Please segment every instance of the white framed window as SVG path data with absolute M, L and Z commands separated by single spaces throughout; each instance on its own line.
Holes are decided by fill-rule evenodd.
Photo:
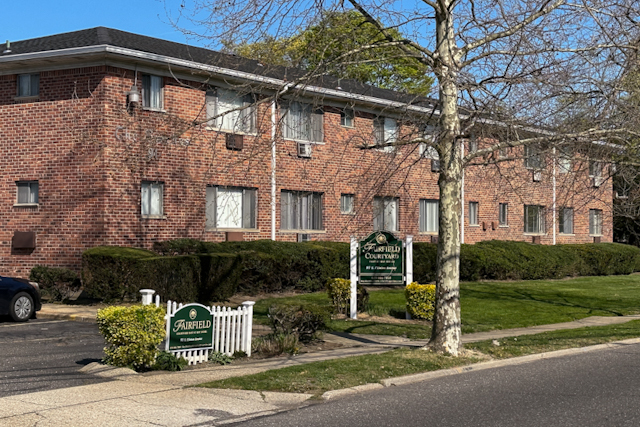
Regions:
M 206 92 L 206 116 L 209 128 L 214 128 L 235 133 L 255 133 L 256 123 L 255 102 L 255 97 L 251 94 L 247 94 L 243 95 L 233 90 L 218 88 Z
M 281 190 L 281 229 L 286 230 L 323 230 L 323 204 L 322 202 L 323 194 L 321 193 Z
M 145 108 L 161 110 L 163 109 L 163 77 L 152 75 L 142 75 L 142 93 L 143 107 Z
M 283 103 L 281 112 L 283 117 L 282 122 L 282 132 L 285 139 L 314 142 L 320 143 L 324 141 L 324 133 L 323 126 L 324 116 L 322 108 L 313 108 L 312 105 L 295 101 L 289 101 Z
M 589 209 L 589 235 L 602 236 L 602 210 L 598 209 Z
M 19 74 L 17 77 L 17 97 L 31 97 L 39 95 L 39 74 Z
M 600 161 L 594 160 L 590 160 L 589 163 L 589 176 L 593 178 L 601 178 L 603 175 L 603 163 Z
M 375 119 L 374 120 L 374 136 L 375 144 L 379 146 L 381 151 L 388 153 L 394 152 L 396 147 L 393 145 L 386 145 L 389 144 L 394 144 L 397 140 L 398 129 L 396 120 L 385 117 L 380 117 Z
M 341 126 L 346 127 L 350 127 L 350 128 L 354 127 L 354 120 L 355 114 L 354 110 L 349 108 L 346 108 L 341 111 L 340 115 L 341 119 Z
M 524 232 L 534 234 L 545 234 L 545 214 L 543 206 L 533 205 L 524 205 Z
M 419 203 L 419 231 L 422 232 L 437 233 L 439 230 L 439 200 L 435 200 L 421 199 Z
M 499 215 L 498 222 L 499 226 L 508 226 L 508 204 L 506 203 L 499 203 Z
M 398 199 L 391 197 L 374 197 L 373 202 L 373 226 L 374 230 L 384 230 L 393 232 L 398 231 Z
M 543 159 L 541 151 L 539 146 L 535 145 L 528 146 L 524 146 L 524 162 L 525 168 L 532 169 L 542 169 L 544 165 L 543 164 Z
M 206 227 L 209 229 L 226 228 L 249 229 L 256 229 L 256 224 L 257 199 L 256 196 L 257 190 L 252 188 L 215 186 L 208 186 L 206 190 Z
M 563 207 L 560 208 L 558 213 L 559 231 L 560 234 L 574 234 L 574 212 L 573 208 Z
M 572 168 L 572 151 L 570 147 L 562 147 L 559 149 L 558 162 L 558 172 L 562 174 L 566 174 L 571 172 Z
M 16 205 L 34 205 L 39 203 L 39 185 L 38 181 L 17 181 L 16 184 L 17 190 L 16 201 Z
M 340 212 L 343 214 L 354 214 L 355 212 L 355 195 L 351 194 L 342 194 L 340 200 Z
M 141 215 L 144 217 L 159 217 L 163 216 L 163 182 L 143 181 L 141 184 Z
M 469 202 L 468 215 L 469 221 L 469 225 L 477 225 L 479 224 L 478 220 L 479 214 L 479 203 L 477 202 Z

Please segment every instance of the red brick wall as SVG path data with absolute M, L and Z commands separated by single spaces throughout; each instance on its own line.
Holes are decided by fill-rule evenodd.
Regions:
M 271 176 L 270 107 L 267 102 L 259 107 L 259 135 L 245 137 L 243 151 L 226 150 L 224 135 L 193 122 L 202 119 L 205 96 L 203 84 L 164 77 L 164 112 L 127 108 L 126 95 L 134 80 L 133 72 L 113 67 L 97 67 L 41 73 L 40 98 L 26 102 L 15 99 L 16 75 L 0 77 L 1 155 L 4 163 L 0 177 L 0 273 L 27 276 L 32 265 L 41 264 L 79 268 L 81 251 L 101 244 L 149 247 L 156 241 L 185 237 L 214 241 L 225 240 L 225 231 L 205 230 L 206 185 L 257 188 L 257 231 L 244 231 L 245 240 L 271 238 Z M 438 199 L 437 174 L 431 172 L 431 160 L 419 158 L 417 146 L 403 146 L 392 154 L 359 148 L 372 142 L 372 114 L 357 112 L 353 129 L 340 126 L 339 110 L 326 107 L 324 117 L 325 144 L 314 144 L 311 159 L 298 159 L 295 142 L 278 138 L 276 149 L 276 239 L 296 241 L 296 232 L 280 230 L 280 190 L 323 192 L 323 232 L 311 234 L 314 239 L 347 241 L 350 235 L 364 236 L 373 230 L 372 198 L 376 196 L 399 197 L 399 235 L 413 234 L 415 241 L 429 241 L 430 235 L 418 233 L 419 199 Z M 471 167 L 465 177 L 465 224 L 468 224 L 468 201 L 479 201 L 479 224 L 497 222 L 498 203 L 509 202 L 509 227 L 465 227 L 466 243 L 489 239 L 531 240 L 523 232 L 523 202 L 551 207 L 550 167 L 546 168 L 543 182 L 534 184 L 519 160 L 510 168 Z M 577 188 L 581 197 L 575 197 L 575 236 L 558 236 L 558 243 L 593 241 L 588 235 L 588 208 L 602 208 L 605 213 L 603 241 L 611 241 L 611 188 L 608 182 L 598 189 Z M 164 182 L 164 217 L 158 220 L 140 217 L 140 186 L 142 181 Z M 17 180 L 38 180 L 40 185 L 40 206 L 33 208 L 14 207 Z M 38 240 L 37 248 L 30 254 L 12 253 L 11 240 L 14 231 L 36 231 Z M 356 215 L 340 214 L 340 194 L 356 194 Z M 542 243 L 552 243 L 551 217 Z M 403 136 L 412 130 L 406 126 L 402 132 Z

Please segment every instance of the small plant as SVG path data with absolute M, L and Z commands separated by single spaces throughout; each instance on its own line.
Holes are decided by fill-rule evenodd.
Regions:
M 253 342 L 253 352 L 261 355 L 265 357 L 272 357 L 284 354 L 296 355 L 299 351 L 299 341 L 297 335 L 292 333 L 272 333 L 263 337 L 256 338 Z
M 96 318 L 99 330 L 108 345 L 104 348 L 105 356 L 104 362 L 111 365 L 122 367 L 131 367 L 136 370 L 143 370 L 151 367 L 154 363 L 158 354 L 158 346 L 165 337 L 164 309 L 150 305 L 145 306 L 138 305 L 130 307 L 112 306 L 98 310 Z
M 433 320 L 435 305 L 435 285 L 418 284 L 417 282 L 413 282 L 405 287 L 405 296 L 407 303 L 407 312 L 415 319 Z
M 174 371 L 180 371 L 188 365 L 188 361 L 184 357 L 177 358 L 173 353 L 165 351 L 160 351 L 157 356 L 155 362 L 151 367 L 153 370 Z
M 43 297 L 47 298 L 51 301 L 62 301 L 67 300 L 75 293 L 81 289 L 81 282 L 76 273 L 70 269 L 41 266 L 34 266 L 30 273 L 30 280 L 37 282 L 40 286 Z
M 269 321 L 274 334 L 284 334 L 286 335 L 295 334 L 300 341 L 304 342 L 308 342 L 317 337 L 318 332 L 326 328 L 326 325 L 329 319 L 329 313 L 325 308 L 312 304 L 291 304 L 280 303 L 269 306 Z
M 336 278 L 328 280 L 326 287 L 333 306 L 336 313 L 341 314 L 348 314 L 350 311 L 351 289 L 351 283 L 349 279 Z M 369 301 L 369 294 L 365 288 L 358 284 L 357 289 L 357 303 L 358 311 L 364 310 Z
M 226 365 L 231 363 L 233 359 L 233 358 L 223 353 L 219 352 L 211 352 L 210 351 L 208 360 L 211 362 L 216 363 L 222 365 Z

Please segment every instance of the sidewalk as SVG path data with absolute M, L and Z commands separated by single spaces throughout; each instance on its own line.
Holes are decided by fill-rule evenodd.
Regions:
M 428 340 L 413 340 L 391 336 L 333 333 L 326 333 L 325 341 L 342 344 L 338 349 L 229 365 L 197 367 L 180 372 L 152 372 L 140 374 L 125 368 L 114 368 L 94 363 L 85 366 L 81 371 L 89 375 L 96 375 L 116 380 L 110 382 L 0 398 L 0 425 L 23 426 L 68 426 L 72 425 L 101 426 L 152 426 L 222 425 L 316 403 L 309 394 L 263 392 L 193 388 L 188 386 L 214 380 L 250 374 L 318 361 L 386 351 L 395 347 L 413 347 L 425 345 Z M 516 364 L 547 357 L 556 357 L 577 352 L 590 351 L 619 343 L 596 346 L 480 363 L 475 365 L 385 380 L 380 384 L 371 384 L 351 389 L 328 392 L 322 397 L 329 399 L 345 394 L 476 370 Z M 538 333 L 553 330 L 622 323 L 635 319 L 640 319 L 640 315 L 619 317 L 592 317 L 573 322 L 507 330 L 502 330 L 463 335 L 463 342 L 469 342 Z M 39 318 L 95 321 L 96 306 L 70 306 L 46 304 L 38 314 Z M 639 338 L 628 342 L 640 342 Z

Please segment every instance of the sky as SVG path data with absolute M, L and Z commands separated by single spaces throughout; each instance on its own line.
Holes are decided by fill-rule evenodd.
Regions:
M 102 26 L 182 43 L 198 46 L 205 46 L 206 42 L 187 37 L 171 25 L 166 10 L 170 10 L 174 15 L 180 9 L 180 0 L 83 0 L 64 0 L 60 1 L 44 0 L 31 0 L 27 9 L 25 3 L 18 1 L 4 1 L 0 18 L 0 43 L 4 44 L 6 40 L 15 41 L 46 36 L 61 33 Z

